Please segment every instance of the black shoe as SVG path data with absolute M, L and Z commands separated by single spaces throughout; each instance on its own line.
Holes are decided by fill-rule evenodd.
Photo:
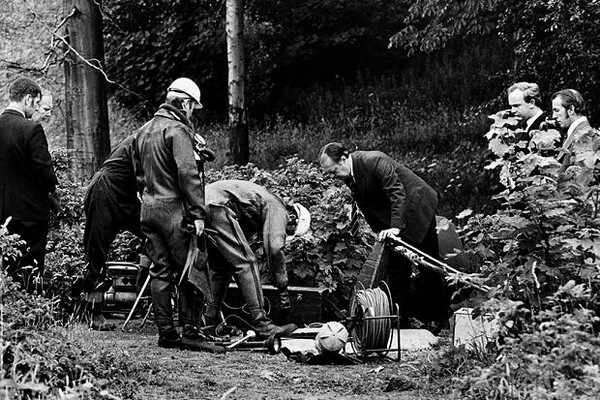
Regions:
M 205 351 L 210 352 L 216 354 L 221 354 L 225 353 L 225 348 L 222 346 L 215 345 L 201 338 L 194 339 L 183 337 L 181 340 L 180 348 L 183 350 L 198 351 Z
M 159 335 L 158 346 L 164 348 L 180 348 L 182 343 L 181 338 L 174 328 L 168 330 L 161 335 Z
M 159 336 L 158 345 L 159 347 L 166 348 L 177 348 L 181 347 L 181 340 L 180 338 L 176 340 L 160 338 Z

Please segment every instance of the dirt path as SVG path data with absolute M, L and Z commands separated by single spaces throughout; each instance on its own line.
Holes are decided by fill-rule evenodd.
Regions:
M 108 389 L 110 393 L 121 399 L 266 399 L 434 399 L 441 398 L 427 379 L 427 358 L 431 351 L 403 352 L 401 362 L 393 362 L 376 358 L 362 365 L 344 366 L 309 366 L 290 361 L 282 354 L 272 356 L 260 353 L 244 352 L 232 352 L 222 355 L 159 348 L 156 344 L 157 338 L 154 328 L 150 326 L 142 330 L 134 328 L 131 332 L 98 332 L 82 328 L 71 331 L 74 339 L 83 341 L 98 359 L 110 357 L 114 366 L 111 375 L 124 377 L 112 382 Z M 406 382 L 413 387 L 405 390 Z

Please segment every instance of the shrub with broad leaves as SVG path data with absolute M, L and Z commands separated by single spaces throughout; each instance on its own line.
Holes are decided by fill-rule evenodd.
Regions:
M 496 316 L 499 330 L 491 346 L 496 353 L 495 357 L 488 357 L 472 366 L 467 373 L 454 376 L 454 394 L 457 398 L 476 399 L 484 398 L 507 399 L 541 398 L 556 399 L 569 398 L 588 399 L 597 398 L 600 393 L 599 352 L 600 270 L 600 223 L 598 216 L 600 189 L 592 171 L 600 158 L 598 146 L 587 141 L 576 143 L 574 147 L 576 172 L 565 174 L 556 160 L 525 148 L 514 140 L 516 129 L 497 113 L 487 136 L 491 153 L 495 155 L 488 168 L 500 170 L 500 179 L 506 189 L 495 197 L 502 202 L 502 207 L 491 215 L 464 213 L 460 216 L 466 219 L 462 232 L 466 246 L 479 260 L 481 280 L 491 287 L 478 310 Z M 532 135 L 548 151 L 558 132 L 538 131 Z M 449 364 L 452 354 L 444 354 L 439 361 L 440 365 Z

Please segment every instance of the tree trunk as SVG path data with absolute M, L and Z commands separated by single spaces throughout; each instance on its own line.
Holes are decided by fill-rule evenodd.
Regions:
M 65 89 L 67 148 L 74 150 L 74 156 L 72 162 L 72 171 L 74 176 L 85 180 L 89 179 L 99 167 L 110 151 L 110 143 L 106 85 L 105 76 L 96 68 L 103 68 L 104 59 L 102 17 L 100 10 L 100 0 L 63 0 L 64 11 L 66 16 L 76 9 L 75 15 L 67 21 L 65 35 L 73 50 L 68 50 L 67 57 L 65 61 Z M 88 65 L 82 58 L 94 66 Z
M 248 128 L 246 120 L 244 89 L 245 89 L 244 44 L 244 25 L 243 20 L 244 0 L 226 0 L 226 22 L 228 67 L 229 107 L 230 149 L 230 157 L 233 164 L 244 165 L 248 163 L 249 159 L 249 147 Z

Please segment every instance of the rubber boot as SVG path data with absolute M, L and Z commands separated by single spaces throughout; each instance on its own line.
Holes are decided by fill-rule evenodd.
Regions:
M 180 347 L 181 341 L 175 327 L 172 314 L 172 305 L 171 301 L 174 285 L 172 282 L 165 280 L 156 278 L 151 280 L 151 290 L 154 315 L 159 334 L 158 346 L 163 347 Z
M 180 324 L 183 326 L 189 325 L 198 327 L 199 316 L 198 311 L 199 307 L 197 305 L 198 298 L 196 294 L 195 289 L 189 282 L 183 282 L 180 286 L 179 291 L 180 311 Z
M 287 336 L 297 329 L 298 329 L 297 325 L 292 323 L 281 326 L 274 324 L 272 320 L 268 318 L 264 310 L 257 311 L 251 311 L 252 319 L 252 324 L 256 332 L 258 337 L 282 336 L 283 337 Z
M 159 334 L 158 346 L 164 348 L 181 348 L 182 344 L 181 338 L 174 327 L 173 327 L 166 330 Z

